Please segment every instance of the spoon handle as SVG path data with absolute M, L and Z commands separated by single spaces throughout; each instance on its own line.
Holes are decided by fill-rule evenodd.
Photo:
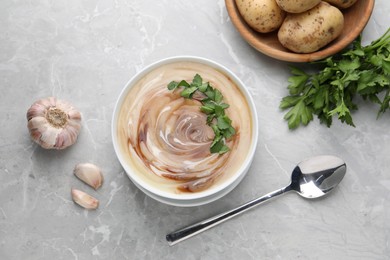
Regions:
M 291 186 L 287 186 L 287 187 L 271 192 L 259 198 L 250 201 L 236 208 L 199 222 L 166 235 L 166 239 L 171 246 L 193 236 L 213 227 L 246 211 L 272 198 L 276 197 L 285 193 L 286 192 L 291 190 Z

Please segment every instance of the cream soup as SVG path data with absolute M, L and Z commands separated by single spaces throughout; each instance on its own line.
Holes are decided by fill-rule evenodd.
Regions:
M 160 190 L 176 194 L 202 191 L 225 181 L 232 177 L 240 168 L 247 157 L 250 149 L 253 123 L 250 109 L 244 95 L 231 79 L 223 73 L 205 64 L 185 61 L 187 62 L 176 62 L 160 66 L 147 74 L 134 84 L 126 96 L 120 109 L 117 123 L 118 139 L 121 151 L 125 155 L 126 161 L 132 168 L 139 178 Z M 231 106 L 224 111 L 232 120 L 232 126 L 236 129 L 236 134 L 225 142 L 231 151 L 221 155 L 210 153 L 210 145 L 214 137 L 213 131 L 206 123 L 206 115 L 200 111 L 200 102 L 194 99 L 186 99 L 180 96 L 180 90 L 169 91 L 166 86 L 172 81 L 179 81 L 183 79 L 191 82 L 195 74 L 199 74 L 204 82 L 208 82 L 223 94 L 224 102 Z

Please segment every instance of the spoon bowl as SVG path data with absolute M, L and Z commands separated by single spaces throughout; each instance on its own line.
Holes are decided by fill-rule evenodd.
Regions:
M 343 178 L 346 172 L 346 166 L 343 160 L 334 156 L 324 155 L 326 156 L 319 156 L 305 160 L 298 164 L 293 170 L 291 178 L 291 184 L 286 189 L 290 188 L 295 191 L 301 196 L 305 198 L 312 199 L 321 197 L 327 194 L 339 184 Z
M 346 171 L 346 165 L 344 161 L 336 156 L 326 155 L 322 155 L 307 159 L 299 163 L 292 172 L 291 177 L 291 183 L 285 187 L 267 194 L 261 197 L 248 202 L 238 207 L 205 220 L 171 233 L 166 236 L 169 245 L 173 245 L 202 232 L 242 213 L 273 198 L 291 191 L 294 191 L 306 199 L 313 199 L 322 197 L 326 195 L 336 187 L 341 181 L 345 175 Z

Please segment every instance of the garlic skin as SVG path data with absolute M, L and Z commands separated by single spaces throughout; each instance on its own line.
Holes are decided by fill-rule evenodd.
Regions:
M 80 163 L 75 166 L 74 171 L 74 175 L 87 184 L 92 187 L 96 190 L 102 185 L 103 181 L 103 177 L 102 172 L 99 167 L 91 163 Z
M 99 201 L 95 198 L 84 192 L 76 189 L 72 189 L 71 192 L 72 197 L 73 201 L 82 207 L 89 210 L 96 209 L 97 209 L 99 205 Z
M 46 149 L 64 149 L 70 146 L 76 142 L 81 126 L 81 114 L 69 103 L 65 101 L 59 100 L 54 97 L 49 97 L 47 98 L 38 100 L 31 106 L 27 112 L 28 128 L 32 139 L 42 147 Z

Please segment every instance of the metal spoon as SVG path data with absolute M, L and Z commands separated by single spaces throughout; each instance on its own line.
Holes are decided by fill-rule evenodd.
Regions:
M 304 198 L 311 199 L 322 197 L 327 194 L 341 182 L 346 172 L 346 165 L 344 161 L 338 157 L 327 155 L 322 156 L 318 156 L 307 159 L 299 163 L 294 169 L 291 176 L 291 183 L 287 186 L 283 188 L 267 194 L 261 197 L 248 202 L 236 208 L 223 213 L 166 235 L 166 239 L 171 246 L 204 231 L 240 214 L 270 199 L 291 191 L 294 191 Z

